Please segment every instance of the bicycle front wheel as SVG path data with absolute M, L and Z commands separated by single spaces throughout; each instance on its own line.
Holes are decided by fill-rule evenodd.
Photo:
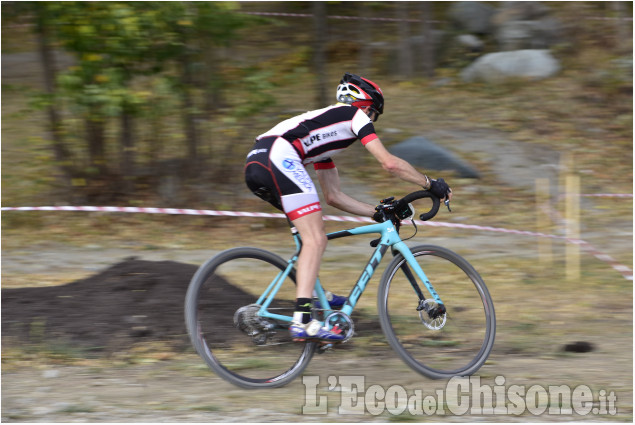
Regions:
M 189 336 L 198 353 L 212 370 L 227 381 L 245 388 L 265 388 L 282 386 L 292 381 L 306 368 L 314 353 L 316 343 L 298 343 L 291 340 L 288 330 L 289 323 L 283 320 L 267 319 L 259 316 L 260 305 L 255 304 L 262 293 L 287 267 L 287 262 L 270 252 L 255 248 L 236 248 L 222 252 L 201 266 L 191 280 L 186 296 L 185 317 Z M 292 270 L 282 284 L 268 310 L 283 316 L 293 316 L 295 291 L 295 274 Z
M 383 274 L 378 292 L 378 309 L 381 326 L 390 345 L 411 368 L 429 378 L 438 379 L 470 375 L 477 371 L 487 359 L 494 343 L 496 323 L 492 299 L 481 277 L 467 261 L 454 252 L 441 247 L 425 245 L 412 248 L 411 251 L 445 306 L 445 313 L 439 310 L 425 286 L 415 274 L 401 254 L 396 255 Z M 411 281 L 415 282 L 426 301 L 422 301 Z

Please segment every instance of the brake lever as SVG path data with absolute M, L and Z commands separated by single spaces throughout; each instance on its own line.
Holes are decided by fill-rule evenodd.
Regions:
M 444 202 L 444 203 L 447 208 L 449 212 L 453 212 L 452 211 L 450 207 L 450 200 L 448 199 L 447 198 Z

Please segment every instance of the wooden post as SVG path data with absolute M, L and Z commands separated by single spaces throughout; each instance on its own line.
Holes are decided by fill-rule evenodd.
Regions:
M 550 178 L 537 178 L 535 182 L 536 220 L 536 231 L 540 233 L 550 234 L 552 229 L 551 217 L 549 213 L 550 203 Z M 550 238 L 538 237 L 538 253 L 539 261 L 542 265 L 549 266 L 553 263 L 552 248 L 552 242 Z
M 567 175 L 565 181 L 566 192 L 565 205 L 566 237 L 569 239 L 579 240 L 580 236 L 580 180 L 579 176 Z M 566 274 L 567 280 L 580 280 L 580 246 L 567 241 L 565 250 L 566 262 Z
M 573 164 L 573 155 L 569 152 L 565 152 L 560 154 L 559 166 L 558 173 L 559 176 L 558 181 L 558 192 L 561 194 L 566 192 L 566 177 L 570 175 L 574 167 Z

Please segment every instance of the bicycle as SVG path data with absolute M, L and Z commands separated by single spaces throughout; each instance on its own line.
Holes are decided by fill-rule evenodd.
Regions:
M 421 245 L 409 248 L 399 235 L 400 221 L 395 215 L 393 198 L 387 198 L 378 206 L 389 219 L 384 222 L 334 232 L 327 235 L 329 240 L 352 236 L 379 233 L 380 238 L 371 242 L 375 250 L 351 291 L 347 302 L 338 310 L 332 309 L 318 277 L 315 287 L 316 298 L 321 308 L 314 308 L 314 315 L 330 328 L 336 328 L 345 335 L 344 342 L 354 336 L 355 329 L 351 314 L 374 272 L 390 248 L 394 257 L 381 276 L 378 293 L 378 316 L 385 338 L 405 363 L 418 373 L 435 380 L 474 374 L 484 363 L 493 348 L 496 324 L 493 302 L 482 278 L 466 260 L 450 250 L 435 245 Z M 259 248 L 242 247 L 225 250 L 204 263 L 193 276 L 186 295 L 185 316 L 189 336 L 197 352 L 217 375 L 234 384 L 246 388 L 271 388 L 288 384 L 303 372 L 316 352 L 321 353 L 334 346 L 314 341 L 292 342 L 288 330 L 294 309 L 295 289 L 295 264 L 302 245 L 298 232 L 291 228 L 297 251 L 286 261 L 277 255 Z M 432 208 L 420 216 L 421 221 L 431 219 L 439 210 L 440 200 L 427 191 L 418 191 L 405 196 L 401 201 L 410 204 L 418 199 L 431 198 Z M 263 282 L 267 285 L 262 293 Z

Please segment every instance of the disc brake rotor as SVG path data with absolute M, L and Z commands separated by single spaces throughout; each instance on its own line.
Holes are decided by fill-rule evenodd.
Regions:
M 424 326 L 431 330 L 439 330 L 443 328 L 447 319 L 447 313 L 444 308 L 442 309 L 438 303 L 432 299 L 426 299 L 421 302 L 418 309 L 420 318 Z

